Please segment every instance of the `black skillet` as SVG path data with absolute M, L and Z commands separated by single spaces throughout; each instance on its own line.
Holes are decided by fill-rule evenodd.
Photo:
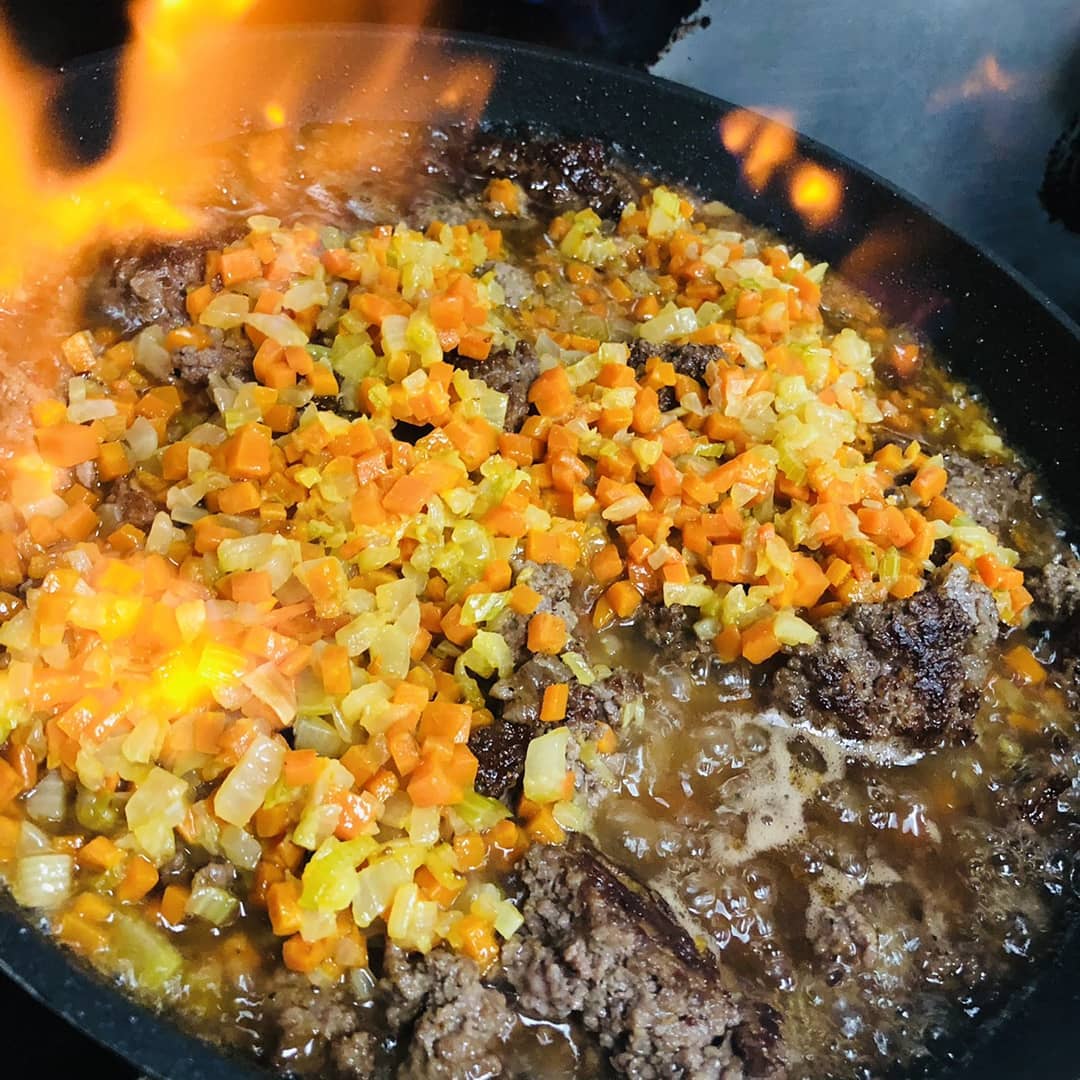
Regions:
M 790 206 L 784 174 L 758 194 L 744 182 L 737 159 L 723 149 L 717 124 L 734 106 L 664 80 L 536 48 L 461 36 L 426 37 L 402 78 L 445 80 L 448 63 L 479 57 L 498 71 L 484 119 L 496 123 L 531 123 L 573 135 L 595 135 L 667 176 L 724 201 L 808 253 L 838 266 L 897 320 L 913 323 L 958 373 L 984 393 L 1013 443 L 1039 462 L 1060 505 L 1080 519 L 1080 442 L 1074 433 L 1080 406 L 1080 329 L 1017 274 L 946 227 L 926 209 L 875 175 L 807 138 L 798 139 L 797 156 L 839 173 L 845 187 L 841 212 L 825 228 L 811 229 Z M 23 987 L 84 1032 L 153 1075 L 193 1080 L 260 1075 L 249 1065 L 230 1058 L 138 1005 L 78 966 L 34 930 L 8 905 L 0 909 L 0 967 Z M 1028 971 L 1029 989 L 1015 994 L 1013 1009 L 995 1022 L 977 1016 L 957 1044 L 940 1051 L 937 1075 L 995 1078 L 1079 1076 L 1078 1045 L 1071 1028 L 1080 1012 L 1080 945 L 1063 932 L 1042 967 Z M 401 41 L 396 31 L 336 28 L 258 31 L 252 45 L 284 59 L 316 46 L 323 57 L 316 80 L 329 88 L 361 82 L 374 54 Z M 89 146 L 107 139 L 116 57 L 106 55 L 68 71 L 61 107 L 67 126 Z M 365 114 L 409 119 L 398 82 L 391 93 L 372 93 L 364 102 Z M 36 1033 L 9 1031 L 9 1042 L 35 1038 Z M 48 1047 L 39 1047 L 41 1069 L 48 1071 Z M 233 133 L 214 129 L 208 117 L 207 138 Z

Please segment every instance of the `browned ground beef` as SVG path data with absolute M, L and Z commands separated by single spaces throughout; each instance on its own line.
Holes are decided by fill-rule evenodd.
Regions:
M 654 356 L 659 356 L 662 360 L 672 363 L 677 373 L 689 376 L 699 381 L 704 381 L 706 369 L 709 363 L 719 359 L 723 356 L 723 350 L 719 346 L 699 345 L 654 344 L 639 340 L 631 346 L 629 361 L 632 367 L 639 372 L 644 370 L 649 359 Z
M 568 683 L 570 687 L 566 720 L 568 726 L 581 739 L 595 739 L 600 733 L 600 724 L 605 723 L 614 728 L 619 726 L 623 705 L 644 693 L 641 676 L 625 671 L 618 671 L 587 686 L 579 682 L 567 666 L 556 657 L 539 655 L 531 658 L 511 676 L 496 683 L 491 690 L 491 702 L 498 715 L 492 724 L 477 729 L 470 735 L 469 746 L 480 763 L 475 787 L 481 794 L 501 798 L 513 795 L 521 784 L 528 744 L 546 725 L 540 719 L 540 709 L 545 689 L 556 683 Z
M 918 941 L 922 930 L 923 906 L 918 891 L 904 881 L 886 884 L 867 885 L 848 899 L 831 906 L 816 907 L 807 914 L 807 934 L 816 955 L 830 967 L 830 979 L 837 980 L 852 969 L 868 970 L 895 968 Z
M 570 634 L 574 635 L 578 622 L 578 615 L 571 600 L 573 584 L 573 579 L 569 570 L 557 564 L 540 564 L 524 559 L 515 567 L 515 584 L 526 584 L 540 594 L 541 599 L 535 612 L 527 615 L 516 612 L 508 607 L 493 621 L 492 629 L 503 636 L 513 653 L 516 666 L 524 663 L 530 655 L 527 648 L 528 625 L 532 615 L 539 612 L 554 614 L 562 618 Z
M 458 356 L 453 359 L 456 366 L 465 368 L 473 378 L 482 379 L 490 388 L 507 395 L 508 400 L 505 420 L 505 431 L 518 432 L 529 414 L 528 391 L 539 372 L 539 362 L 532 348 L 525 341 L 519 341 L 513 350 L 495 349 L 485 361 L 477 361 Z
M 466 151 L 464 164 L 467 172 L 477 178 L 508 178 L 520 184 L 542 211 L 559 211 L 588 205 L 602 216 L 615 215 L 635 197 L 636 185 L 628 171 L 616 162 L 598 139 L 539 139 L 519 134 L 507 135 L 491 132 L 481 132 Z
M 118 258 L 115 252 L 109 253 L 103 261 L 103 270 L 89 288 L 87 296 L 87 313 L 91 322 L 113 325 L 126 336 L 154 323 L 167 329 L 188 321 L 185 301 L 188 288 L 204 280 L 206 253 L 220 242 L 211 237 L 173 242 L 145 242 L 130 249 Z
M 524 1012 L 555 1023 L 578 1019 L 599 1039 L 617 1073 L 646 1080 L 663 1077 L 734 1078 L 745 1075 L 742 1061 L 734 1054 L 729 1036 L 743 1018 L 722 984 L 713 955 L 701 953 L 660 898 L 627 878 L 578 837 L 565 847 L 533 847 L 523 861 L 525 933 L 503 949 L 508 976 Z
M 946 450 L 943 455 L 949 477 L 946 496 L 979 524 L 1009 542 L 1009 526 L 1019 518 L 1023 520 L 1030 518 L 1035 486 L 1035 476 L 1014 463 L 965 455 L 953 450 Z
M 494 1077 L 502 1075 L 505 1064 L 499 1049 L 516 1021 L 502 993 L 483 984 L 475 962 L 441 949 L 421 957 L 410 957 L 392 946 L 386 954 L 386 972 L 379 987 L 387 997 L 387 1020 L 392 1031 L 409 1032 L 405 1061 L 396 1075 L 405 1080 L 451 1080 L 465 1076 Z
M 844 736 L 858 739 L 897 736 L 919 747 L 969 739 L 989 667 L 988 649 L 999 631 L 996 607 L 990 593 L 959 567 L 951 567 L 940 580 L 909 599 L 876 605 L 860 604 L 822 622 L 817 643 L 796 648 L 773 677 L 771 689 L 779 706 L 797 718 L 804 718 L 825 729 L 835 727 Z
M 149 529 L 159 509 L 158 505 L 150 494 L 133 479 L 125 475 L 112 482 L 110 491 L 102 505 L 112 507 L 119 521 L 131 524 L 144 531 Z
M 200 348 L 189 346 L 182 347 L 173 354 L 174 367 L 178 376 L 192 386 L 203 387 L 207 385 L 212 374 L 250 376 L 254 350 L 247 338 L 239 334 L 234 334 L 227 341 L 219 331 L 212 331 L 214 339 L 210 345 Z
M 308 1075 L 333 1075 L 365 1080 L 375 1074 L 379 1040 L 364 1026 L 371 1021 L 370 1011 L 359 1007 L 343 984 L 325 989 L 314 988 L 306 976 L 278 968 L 269 979 L 262 1005 L 278 1036 L 270 1052 L 273 1065 L 280 1070 Z

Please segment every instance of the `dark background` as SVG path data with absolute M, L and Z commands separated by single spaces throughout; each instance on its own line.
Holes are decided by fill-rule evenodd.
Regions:
M 747 106 L 782 112 L 787 121 L 896 183 L 932 207 L 946 221 L 1017 268 L 1080 320 L 1080 232 L 1070 232 L 1057 216 L 1080 230 L 1080 158 L 1064 155 L 1046 205 L 1040 199 L 1049 154 L 1080 111 L 1080 5 L 1074 0 L 898 0 L 884 4 L 847 0 L 811 5 L 802 0 L 716 0 L 649 3 L 632 0 L 502 0 L 492 5 L 441 0 L 428 19 L 437 25 L 560 47 L 599 59 L 643 68 Z M 119 45 L 128 33 L 122 0 L 0 0 L 0 8 L 23 48 L 42 64 L 59 67 L 82 55 Z M 46 1077 L 76 1070 L 94 1076 L 132 1078 L 132 1069 L 84 1039 L 12 985 L 0 979 L 0 1011 L 8 1031 L 8 1068 L 32 1068 Z M 327 0 L 302 5 L 312 21 L 362 16 L 392 22 L 400 16 L 399 0 Z M 1061 1016 L 1045 1018 L 1048 1025 L 1068 1024 L 1073 1002 L 1061 1002 Z

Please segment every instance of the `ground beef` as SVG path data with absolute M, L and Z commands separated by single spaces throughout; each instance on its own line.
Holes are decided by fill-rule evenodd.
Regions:
M 732 1048 L 737 1056 L 743 1060 L 745 1074 L 749 1077 L 773 1080 L 779 1080 L 787 1074 L 781 1037 L 781 1015 L 772 1007 L 762 1002 L 748 1009 L 749 1017 L 734 1028 L 732 1034 Z
M 212 374 L 223 376 L 233 375 L 250 376 L 254 354 L 254 350 L 247 338 L 237 334 L 226 340 L 220 331 L 212 331 L 212 344 L 201 348 L 186 345 L 173 353 L 174 368 L 179 377 L 192 386 L 203 387 L 207 385 Z
M 501 704 L 501 719 L 536 729 L 540 724 L 540 709 L 545 689 L 555 683 L 569 683 L 570 689 L 567 710 L 567 722 L 569 726 L 585 731 L 603 721 L 614 727 L 618 725 L 623 704 L 642 694 L 643 684 L 640 676 L 630 672 L 618 671 L 587 686 L 579 682 L 569 668 L 559 658 L 536 654 L 511 676 L 496 683 L 490 692 L 493 700 Z
M 699 345 L 653 344 L 638 339 L 631 347 L 629 361 L 636 371 L 643 372 L 649 359 L 654 356 L 659 356 L 662 360 L 672 363 L 677 372 L 703 382 L 708 364 L 723 357 L 723 349 L 717 346 Z
M 159 509 L 158 505 L 150 494 L 134 480 L 125 475 L 112 482 L 101 507 L 110 507 L 119 522 L 128 523 L 144 531 L 149 530 Z
M 807 915 L 807 936 L 816 955 L 830 967 L 832 980 L 837 981 L 847 971 L 857 969 L 868 971 L 899 967 L 919 940 L 924 912 L 921 896 L 916 888 L 904 882 L 867 885 L 848 899 L 836 904 L 819 903 L 811 906 Z
M 579 682 L 567 666 L 557 657 L 538 655 L 528 660 L 511 676 L 495 683 L 489 695 L 498 715 L 492 724 L 477 729 L 470 735 L 469 746 L 480 763 L 475 788 L 482 794 L 502 798 L 513 796 L 521 785 L 528 743 L 548 725 L 539 719 L 544 690 L 551 685 L 564 682 L 570 685 L 566 721 L 577 740 L 571 745 L 572 764 L 578 776 L 578 789 L 589 796 L 589 770 L 577 760 L 578 742 L 598 739 L 604 723 L 615 729 L 619 726 L 624 705 L 643 694 L 643 680 L 635 673 L 618 671 L 587 686 Z
M 1038 569 L 1025 572 L 1025 585 L 1033 596 L 1033 616 L 1037 621 L 1050 627 L 1061 628 L 1072 626 L 1080 616 L 1080 560 L 1069 551 Z
M 604 217 L 617 215 L 624 206 L 635 198 L 636 186 L 629 173 L 612 159 L 603 143 L 597 139 L 541 139 L 526 133 L 503 134 L 483 131 L 474 138 L 465 155 L 464 165 L 467 172 L 479 180 L 498 177 L 511 179 L 522 187 L 535 205 L 544 212 L 556 212 L 588 206 Z
M 101 271 L 89 287 L 86 299 L 86 315 L 91 323 L 104 323 L 115 326 L 123 335 L 132 334 L 153 323 L 167 329 L 188 321 L 185 303 L 188 288 L 203 281 L 207 251 L 221 244 L 221 238 L 200 238 L 170 242 L 145 242 L 130 248 L 124 253 L 110 252 L 106 254 Z
M 516 569 L 515 584 L 525 584 L 540 594 L 541 599 L 535 612 L 526 615 L 516 612 L 509 608 L 505 609 L 492 624 L 493 631 L 502 635 L 513 653 L 516 666 L 524 663 L 530 656 L 527 647 L 528 624 L 533 614 L 540 612 L 554 614 L 562 618 L 572 638 L 577 627 L 578 615 L 571 601 L 573 581 L 570 571 L 558 564 L 540 564 L 524 559 Z
M 322 989 L 314 987 L 305 976 L 280 969 L 271 976 L 263 1001 L 263 1011 L 277 1035 L 270 1049 L 271 1062 L 276 1069 L 302 1075 L 328 1075 L 367 1080 L 375 1074 L 379 1039 L 363 1026 L 371 1013 L 357 1004 L 343 985 Z
M 667 605 L 661 603 L 647 602 L 639 605 L 637 623 L 646 640 L 661 650 L 688 643 L 693 635 L 693 619 L 688 608 L 681 604 Z
M 237 881 L 237 871 L 231 863 L 219 861 L 209 863 L 194 873 L 191 882 L 192 891 L 202 888 L 212 887 L 231 892 Z
M 970 457 L 954 450 L 946 450 L 943 454 L 945 467 L 949 475 L 946 496 L 979 524 L 1009 543 L 1012 524 L 1018 519 L 1030 516 L 1034 494 L 1035 480 L 1034 475 L 1013 463 L 987 458 Z
M 843 736 L 859 739 L 896 736 L 919 747 L 969 739 L 989 669 L 988 648 L 998 634 L 998 616 L 991 594 L 962 568 L 953 565 L 942 578 L 907 600 L 853 605 L 846 612 L 822 621 L 818 642 L 795 649 L 771 679 L 771 689 L 779 708 L 824 728 L 836 727 Z
M 539 362 L 531 347 L 525 341 L 519 341 L 513 350 L 495 349 L 485 361 L 476 361 L 456 355 L 453 359 L 456 366 L 465 368 L 473 378 L 482 379 L 488 387 L 507 395 L 508 400 L 504 426 L 506 431 L 518 432 L 529 414 L 528 393 L 533 381 L 539 373 Z
M 403 1031 L 411 1025 L 411 1033 L 407 1038 L 406 1058 L 397 1075 L 408 1080 L 452 1080 L 465 1076 L 494 1077 L 504 1073 L 500 1046 L 512 1028 L 515 1019 L 502 994 L 482 984 L 478 968 L 472 960 L 439 949 L 421 957 L 411 957 L 394 947 L 388 948 L 385 960 L 385 974 L 379 989 L 387 998 L 386 1020 L 392 1030 Z
M 663 901 L 622 874 L 579 837 L 564 846 L 535 846 L 522 864 L 524 932 L 504 948 L 505 969 L 524 1012 L 555 1023 L 577 1019 L 599 1039 L 617 1073 L 647 1080 L 663 1077 L 734 1078 L 746 1075 L 742 1062 L 734 1055 L 728 1035 L 743 1018 L 721 983 L 714 958 L 699 951 Z

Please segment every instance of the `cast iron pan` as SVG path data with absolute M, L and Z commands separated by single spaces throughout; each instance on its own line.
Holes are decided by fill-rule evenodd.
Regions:
M 573 135 L 596 135 L 673 180 L 683 180 L 773 229 L 811 255 L 826 259 L 879 302 L 894 319 L 912 323 L 934 344 L 956 373 L 972 382 L 987 398 L 1013 443 L 1039 463 L 1059 504 L 1080 520 L 1080 446 L 1075 427 L 1080 408 L 1080 329 L 1016 273 L 945 226 L 925 208 L 873 174 L 807 138 L 798 139 L 799 156 L 838 172 L 844 183 L 843 210 L 825 229 L 813 230 L 790 208 L 782 178 L 757 194 L 742 180 L 738 162 L 721 146 L 717 123 L 734 106 L 667 81 L 541 49 L 465 36 L 425 36 L 405 78 L 445 78 L 447 62 L 480 57 L 498 70 L 484 119 L 497 124 L 534 124 Z M 7 903 L 0 906 L 0 967 L 35 996 L 83 1031 L 153 1075 L 197 1080 L 265 1076 L 143 1009 L 52 946 Z M 993 1080 L 1026 1076 L 1062 1078 L 1080 1075 L 1073 1029 L 1080 999 L 1080 946 L 1064 931 L 1042 968 L 1028 971 L 1029 989 L 1015 994 L 1010 1012 L 993 1023 L 978 1015 L 960 1045 L 942 1046 L 936 1073 Z M 286 59 L 315 46 L 325 51 L 319 77 L 328 87 L 361 81 L 372 54 L 400 40 L 395 30 L 336 28 L 256 31 L 253 46 Z M 111 117 L 115 55 L 89 60 L 69 72 L 60 107 L 67 127 L 89 148 L 105 142 Z M 365 110 L 400 119 L 400 93 L 365 102 Z M 208 129 L 208 137 L 232 134 Z

